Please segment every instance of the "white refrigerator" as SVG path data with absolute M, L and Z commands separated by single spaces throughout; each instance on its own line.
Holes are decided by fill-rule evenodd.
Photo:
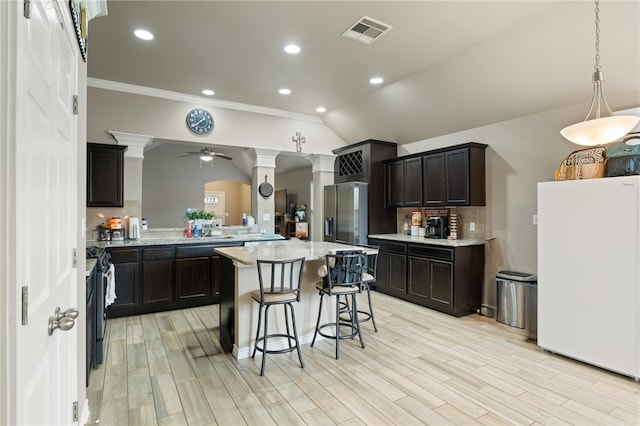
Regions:
M 616 372 L 636 378 L 640 376 L 640 175 L 573 181 L 538 183 L 538 345 L 547 350 Z

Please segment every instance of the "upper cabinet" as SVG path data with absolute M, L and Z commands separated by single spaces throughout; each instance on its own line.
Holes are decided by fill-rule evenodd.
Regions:
M 87 207 L 122 207 L 124 199 L 123 194 L 124 153 L 128 147 L 120 145 L 97 144 L 87 143 Z
M 438 206 L 484 206 L 486 202 L 485 177 L 485 150 L 488 145 L 470 142 L 466 144 L 416 154 L 406 157 L 394 159 L 386 163 L 387 169 L 387 201 L 389 206 L 397 207 Z
M 421 157 L 411 157 L 413 158 L 399 159 L 388 162 L 386 167 L 387 175 L 386 189 L 387 197 L 387 205 L 390 207 L 397 207 L 422 206 L 422 175 L 423 173 Z

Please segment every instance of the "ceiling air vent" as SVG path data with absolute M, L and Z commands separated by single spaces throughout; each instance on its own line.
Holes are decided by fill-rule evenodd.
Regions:
M 363 16 L 346 30 L 342 35 L 349 38 L 368 44 L 370 44 L 382 35 L 392 28 L 392 26 L 373 19 L 366 16 Z

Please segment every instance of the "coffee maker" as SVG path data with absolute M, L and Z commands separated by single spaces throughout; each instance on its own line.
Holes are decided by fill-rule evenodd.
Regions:
M 449 220 L 448 216 L 431 216 L 426 218 L 426 228 L 425 237 L 435 239 L 446 239 L 449 235 Z

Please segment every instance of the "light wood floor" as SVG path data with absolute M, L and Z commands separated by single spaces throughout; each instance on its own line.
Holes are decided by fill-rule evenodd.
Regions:
M 105 363 L 91 373 L 88 395 L 91 412 L 90 424 L 109 425 L 196 425 L 339 424 L 343 425 L 432 424 L 603 425 L 640 424 L 640 385 L 631 379 L 543 351 L 525 339 L 523 331 L 503 325 L 490 318 L 474 315 L 458 319 L 374 292 L 374 303 L 379 332 L 374 334 L 370 323 L 363 324 L 366 349 L 362 350 L 357 341 L 341 341 L 341 360 L 334 360 L 334 341 L 318 341 L 314 348 L 303 345 L 304 370 L 299 367 L 295 353 L 268 356 L 265 377 L 259 377 L 260 357 L 238 361 L 220 351 L 218 343 L 218 313 L 216 305 L 192 309 L 116 319 L 108 322 L 108 346 Z

